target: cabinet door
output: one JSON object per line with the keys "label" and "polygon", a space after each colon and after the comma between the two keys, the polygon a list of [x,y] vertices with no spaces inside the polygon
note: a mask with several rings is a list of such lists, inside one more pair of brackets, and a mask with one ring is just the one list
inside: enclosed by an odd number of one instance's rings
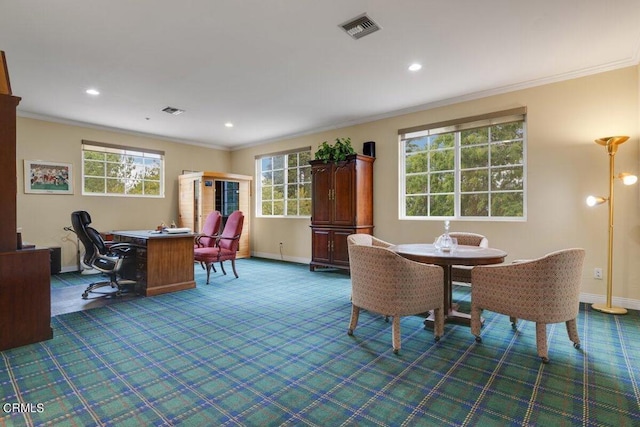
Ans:
{"label": "cabinet door", "polygon": [[344,230],[334,230],[332,238],[332,263],[338,266],[349,266],[349,259],[347,238],[350,234],[354,233],[354,229],[346,229]]}
{"label": "cabinet door", "polygon": [[51,319],[50,262],[50,253],[48,249],[37,249],[9,252],[0,252],[0,351],[25,345],[45,340],[52,338]]}
{"label": "cabinet door", "polygon": [[337,164],[334,171],[333,194],[333,218],[332,225],[349,226],[355,225],[355,216],[354,201],[357,196],[355,193],[355,179],[354,175],[355,167],[355,161],[342,164]]}
{"label": "cabinet door", "polygon": [[331,239],[331,231],[324,229],[312,229],[312,261],[320,263],[330,263],[331,259],[330,245]]}
{"label": "cabinet door", "polygon": [[327,225],[331,224],[332,218],[333,202],[331,199],[333,186],[332,164],[313,166],[312,171],[312,223],[315,225]]}

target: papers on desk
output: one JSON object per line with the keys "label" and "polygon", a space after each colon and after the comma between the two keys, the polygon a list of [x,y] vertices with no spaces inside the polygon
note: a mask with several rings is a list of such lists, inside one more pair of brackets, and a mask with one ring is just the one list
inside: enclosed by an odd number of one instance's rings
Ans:
{"label": "papers on desk", "polygon": [[165,231],[170,234],[187,233],[191,232],[191,229],[186,227],[181,227],[183,228],[168,228],[163,231]]}

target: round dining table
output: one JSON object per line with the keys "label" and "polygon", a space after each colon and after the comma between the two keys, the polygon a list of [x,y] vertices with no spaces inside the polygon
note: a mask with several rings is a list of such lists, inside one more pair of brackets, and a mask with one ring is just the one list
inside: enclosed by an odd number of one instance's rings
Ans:
{"label": "round dining table", "polygon": [[[499,249],[460,245],[449,251],[444,251],[433,244],[400,244],[388,247],[405,258],[422,263],[441,266],[444,271],[444,284],[445,290],[444,294],[445,322],[470,325],[470,314],[459,312],[457,304],[453,304],[452,297],[453,288],[452,279],[452,265],[464,265],[468,266],[498,264],[503,262],[508,254],[504,251]],[[425,326],[433,326],[433,313],[425,321]]]}

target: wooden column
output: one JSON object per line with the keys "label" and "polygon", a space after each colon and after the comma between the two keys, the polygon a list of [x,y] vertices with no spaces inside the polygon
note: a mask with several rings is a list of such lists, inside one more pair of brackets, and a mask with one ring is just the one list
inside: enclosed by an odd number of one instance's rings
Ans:
{"label": "wooden column", "polygon": [[17,238],[16,229],[17,225],[16,210],[17,175],[16,164],[16,110],[21,98],[8,95],[0,94],[0,252],[13,251],[17,250]]}

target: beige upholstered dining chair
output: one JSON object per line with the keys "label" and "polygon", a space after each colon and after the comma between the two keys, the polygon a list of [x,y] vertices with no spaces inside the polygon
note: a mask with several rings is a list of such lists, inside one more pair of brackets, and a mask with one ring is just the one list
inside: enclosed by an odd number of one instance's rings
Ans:
{"label": "beige upholstered dining chair", "polygon": [[387,242],[368,234],[352,234],[347,238],[348,245],[357,244],[357,245],[374,246],[386,248],[393,246],[393,244]]}
{"label": "beige upholstered dining chair", "polygon": [[357,325],[360,311],[362,309],[393,318],[392,323],[392,339],[393,351],[397,354],[401,347],[400,317],[421,314],[433,309],[435,318],[434,335],[436,342],[443,335],[444,325],[444,313],[443,300],[444,296],[443,271],[441,267],[419,263],[406,259],[389,249],[390,244],[374,237],[362,234],[355,234],[348,237],[348,244],[352,290],[352,308],[348,334],[352,335]]}
{"label": "beige upholstered dining chair", "polygon": [[[489,248],[488,240],[484,235],[468,232],[450,232],[449,236],[457,239],[458,245],[475,246],[485,248]],[[457,265],[452,267],[452,280],[458,282],[471,283],[471,272],[472,266]]]}
{"label": "beige upholstered dining chair", "polygon": [[477,342],[481,342],[481,313],[484,309],[510,316],[512,327],[516,328],[517,318],[536,322],[536,338],[538,355],[545,364],[549,361],[546,328],[547,324],[565,322],[568,334],[576,349],[580,347],[580,341],[577,331],[576,319],[579,311],[579,297],[585,251],[579,248],[574,248],[553,252],[537,259],[521,261],[510,264],[479,266],[473,267],[472,276],[471,330]]}

